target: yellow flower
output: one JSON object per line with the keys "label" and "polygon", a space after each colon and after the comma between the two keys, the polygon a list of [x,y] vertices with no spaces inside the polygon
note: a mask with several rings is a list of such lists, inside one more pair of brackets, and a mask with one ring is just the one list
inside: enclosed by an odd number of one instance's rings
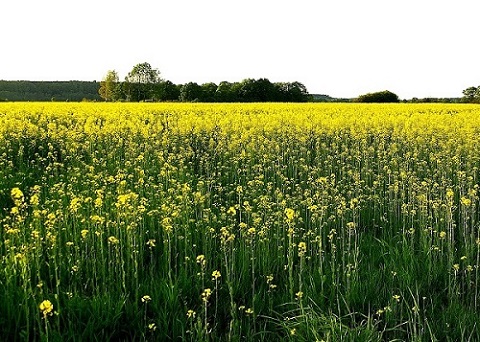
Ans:
{"label": "yellow flower", "polygon": [[286,208],[284,211],[287,221],[293,221],[295,214],[294,210],[290,208]]}
{"label": "yellow flower", "polygon": [[30,204],[34,206],[38,206],[39,204],[39,195],[37,194],[33,194],[30,199]]}
{"label": "yellow flower", "polygon": [[108,239],[108,242],[112,244],[113,245],[118,244],[119,242],[119,241],[116,237],[112,236],[111,235]]}
{"label": "yellow flower", "polygon": [[216,280],[215,281],[219,278],[221,277],[221,273],[217,270],[215,270],[214,272],[213,270],[212,276],[212,280]]}
{"label": "yellow flower", "polygon": [[467,207],[469,207],[470,206],[472,202],[469,198],[463,197],[461,199],[461,204]]}
{"label": "yellow flower", "polygon": [[23,192],[17,187],[16,187],[11,190],[11,197],[14,201],[17,205],[17,203],[21,203],[23,202],[24,196]]}
{"label": "yellow flower", "polygon": [[190,318],[195,318],[196,314],[196,312],[192,310],[188,310],[187,313],[187,317]]}
{"label": "yellow flower", "polygon": [[298,243],[298,255],[301,257],[305,256],[307,248],[306,242],[302,242],[304,241]]}
{"label": "yellow flower", "polygon": [[101,207],[103,205],[103,201],[101,197],[97,197],[94,202],[94,206],[97,208]]}
{"label": "yellow flower", "polygon": [[452,199],[454,195],[454,194],[453,190],[449,188],[448,190],[447,188],[446,195],[447,199]]}
{"label": "yellow flower", "polygon": [[141,300],[143,303],[147,303],[151,301],[153,299],[148,295],[144,295],[141,299]]}
{"label": "yellow flower", "polygon": [[48,315],[52,315],[53,313],[53,305],[49,300],[45,300],[40,303],[39,308],[45,319]]}
{"label": "yellow flower", "polygon": [[227,210],[227,214],[229,214],[233,216],[237,215],[236,214],[236,210],[233,206],[231,207]]}
{"label": "yellow flower", "polygon": [[204,266],[206,262],[205,257],[203,254],[202,255],[198,255],[196,258],[196,262],[201,265]]}
{"label": "yellow flower", "polygon": [[206,288],[203,292],[201,296],[202,297],[202,301],[205,303],[207,303],[210,297],[212,292],[210,288]]}
{"label": "yellow flower", "polygon": [[69,206],[69,210],[74,213],[76,213],[81,206],[81,199],[77,197],[76,197],[72,199]]}

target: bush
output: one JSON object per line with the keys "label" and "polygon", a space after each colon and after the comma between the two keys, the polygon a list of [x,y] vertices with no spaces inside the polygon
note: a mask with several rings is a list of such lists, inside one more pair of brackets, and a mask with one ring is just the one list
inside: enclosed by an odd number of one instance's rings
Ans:
{"label": "bush", "polygon": [[384,91],[364,94],[365,95],[360,95],[356,100],[356,102],[369,103],[384,103],[399,102],[399,96],[387,90]]}

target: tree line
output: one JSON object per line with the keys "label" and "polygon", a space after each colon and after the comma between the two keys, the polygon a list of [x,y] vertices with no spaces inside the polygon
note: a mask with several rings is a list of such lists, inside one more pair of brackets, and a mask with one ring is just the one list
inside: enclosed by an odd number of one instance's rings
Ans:
{"label": "tree line", "polygon": [[[118,73],[114,70],[108,71],[101,82],[91,81],[12,81],[0,80],[0,101],[106,101],[129,101],[133,102],[150,101],[193,102],[335,102],[400,102],[398,96],[388,90],[361,95],[353,99],[338,99],[325,95],[309,94],[305,86],[299,82],[271,82],[265,78],[256,79],[250,78],[245,79],[240,82],[231,82],[223,81],[218,84],[212,82],[201,84],[194,82],[189,82],[185,84],[175,84],[171,81],[162,79],[159,70],[154,68],[147,62],[135,65],[122,82],[119,78]],[[476,87],[472,86],[462,91],[464,97],[452,98],[433,98],[401,100],[401,102],[421,103],[425,102],[466,103],[480,103],[480,86]]]}
{"label": "tree line", "polygon": [[245,79],[240,82],[231,82],[223,81],[218,84],[212,82],[201,84],[194,82],[189,82],[185,84],[175,84],[168,80],[163,80],[158,69],[152,68],[150,64],[145,62],[135,65],[122,82],[119,79],[118,73],[114,70],[109,70],[100,83],[99,94],[104,101],[130,101],[134,102],[151,101],[211,102],[306,102],[312,99],[304,85],[299,82],[279,82],[273,83],[265,78],[256,79],[250,78]]}
{"label": "tree line", "polygon": [[63,101],[102,100],[98,93],[99,86],[99,82],[81,81],[10,81],[0,80],[0,101]]}

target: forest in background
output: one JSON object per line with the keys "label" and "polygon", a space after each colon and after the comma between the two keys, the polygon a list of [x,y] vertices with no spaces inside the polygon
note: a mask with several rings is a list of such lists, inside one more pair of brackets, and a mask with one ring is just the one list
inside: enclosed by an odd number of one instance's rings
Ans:
{"label": "forest in background", "polygon": [[[309,94],[304,85],[298,82],[273,83],[266,79],[246,79],[240,82],[223,82],[219,84],[211,83],[199,84],[195,82],[191,82],[184,84],[175,84],[170,81],[161,80],[154,83],[131,82],[127,81],[114,83],[109,91],[106,99],[100,95],[103,82],[90,81],[10,81],[0,80],[0,101],[96,101],[159,102],[306,102],[312,100],[312,95]],[[326,102],[334,99],[325,95],[319,95],[322,102]]]}
{"label": "forest in background", "polygon": [[[0,80],[0,101],[71,101],[75,102],[80,101],[104,101],[99,94],[101,82],[93,81],[20,81]],[[213,100],[219,101],[219,93],[213,92],[213,84],[210,83],[199,85],[193,82],[187,85],[184,90],[192,89],[191,95],[197,93],[197,100],[203,102],[213,93]],[[180,101],[180,92],[183,85],[176,85],[169,81],[159,82],[157,86],[164,94],[163,101]],[[401,100],[401,102],[426,103],[440,102],[444,103],[475,102],[476,97],[469,94],[462,98],[414,98],[407,100]],[[356,99],[344,98],[337,98],[323,94],[309,94],[307,100],[314,102],[351,102]],[[218,85],[216,89],[223,87],[227,89],[229,85],[233,88],[234,83],[224,82]],[[234,101],[235,96],[230,94],[230,102],[241,102],[240,100]],[[198,94],[205,92],[207,96],[202,96],[198,99]],[[241,83],[236,81],[237,89],[242,88],[238,86]]]}
{"label": "forest in background", "polygon": [[23,80],[19,81],[12,81],[0,80],[0,101],[80,101],[84,100],[97,101],[101,100],[98,90],[100,86],[99,82],[93,81],[27,81]]}

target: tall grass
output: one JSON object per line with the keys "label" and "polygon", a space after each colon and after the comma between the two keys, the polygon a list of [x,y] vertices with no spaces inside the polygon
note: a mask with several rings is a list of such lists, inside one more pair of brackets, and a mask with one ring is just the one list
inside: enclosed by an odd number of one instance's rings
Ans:
{"label": "tall grass", "polygon": [[167,340],[210,341],[379,341],[383,340],[450,341],[480,340],[478,277],[480,258],[478,198],[480,125],[478,105],[391,105],[221,104],[0,104],[0,340],[58,341],[113,340],[163,341]]}

